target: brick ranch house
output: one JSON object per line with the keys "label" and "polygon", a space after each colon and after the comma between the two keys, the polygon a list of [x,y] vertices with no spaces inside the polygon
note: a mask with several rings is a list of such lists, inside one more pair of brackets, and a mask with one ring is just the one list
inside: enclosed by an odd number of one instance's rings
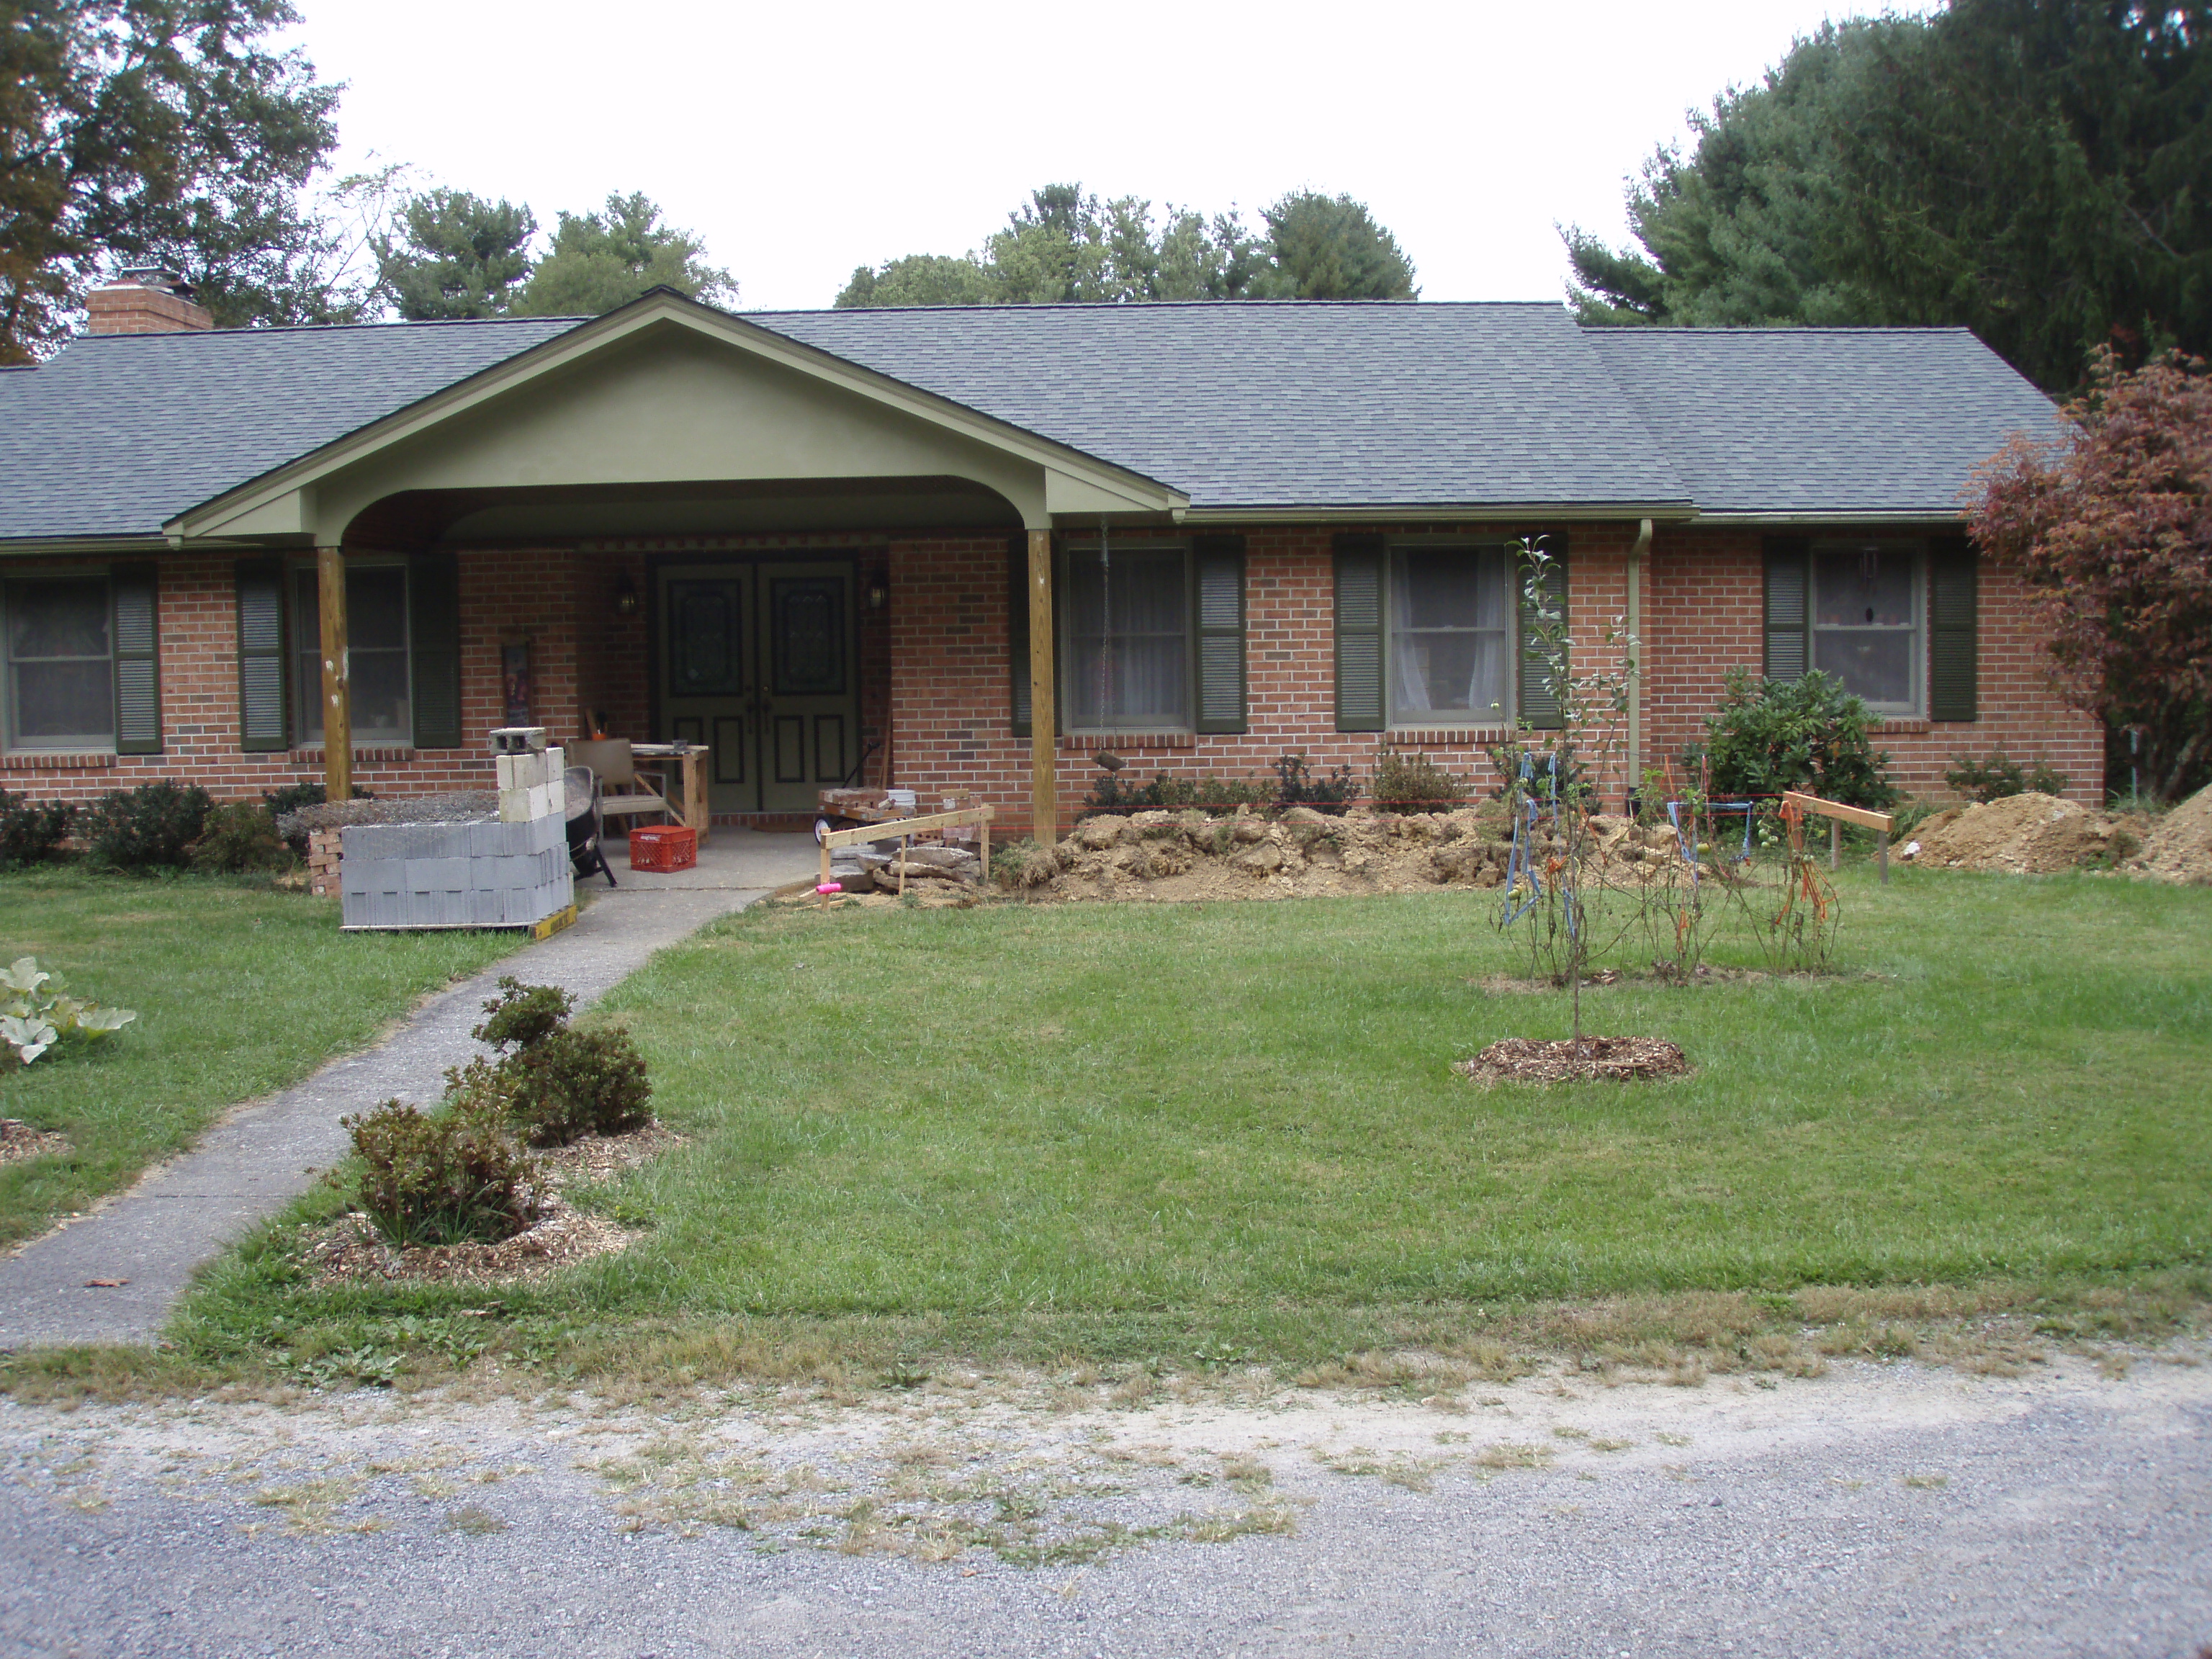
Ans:
{"label": "brick ranch house", "polygon": [[36,796],[79,796],[165,775],[241,796],[341,770],[381,794],[490,785],[484,731],[515,720],[709,744],[716,817],[768,822],[844,781],[984,791],[1010,828],[1065,821],[1106,747],[1144,774],[1263,775],[1285,750],[1369,775],[1378,744],[1419,749],[1486,786],[1486,744],[1552,715],[1528,659],[1509,538],[1540,533],[1559,556],[1580,662],[1598,660],[1600,623],[1620,616],[1646,641],[1631,742],[1653,763],[1696,738],[1729,668],[1833,671],[1878,710],[1903,783],[1930,793],[1954,755],[2045,757],[2092,799],[2103,781],[2100,731],[2051,692],[2016,571],[1977,556],[1960,534],[1960,499],[1975,466],[2017,432],[2056,433],[2052,405],[1963,330],[1582,331],[1554,304],[1211,304],[728,314],[660,290],[604,317],[222,331],[158,273],[94,291],[88,332],[40,366],[0,372],[0,784]]}

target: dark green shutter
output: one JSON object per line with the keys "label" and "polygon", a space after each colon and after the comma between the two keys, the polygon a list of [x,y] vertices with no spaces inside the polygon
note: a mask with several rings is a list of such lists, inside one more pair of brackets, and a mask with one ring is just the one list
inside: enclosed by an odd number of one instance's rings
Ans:
{"label": "dark green shutter", "polygon": [[1387,708],[1384,690],[1382,610],[1385,544],[1380,534],[1346,532],[1335,537],[1334,584],[1334,666],[1336,730],[1348,732],[1381,732],[1386,728]]}
{"label": "dark green shutter", "polygon": [[1929,619],[1930,639],[1929,717],[1933,721],[1975,721],[1978,718],[1978,576],[1975,549],[1964,538],[1938,539],[1929,550]]}
{"label": "dark green shutter", "polygon": [[[1560,729],[1563,720],[1559,701],[1551,684],[1551,668],[1535,630],[1539,618],[1528,594],[1528,568],[1516,553],[1513,576],[1517,591],[1520,628],[1516,718],[1532,730]],[[1548,555],[1542,592],[1542,608],[1554,614],[1554,624],[1564,635],[1568,624],[1567,547],[1564,538],[1556,535],[1545,538],[1543,550]]]}
{"label": "dark green shutter", "polygon": [[1242,733],[1248,729],[1243,537],[1223,535],[1198,537],[1193,549],[1194,615],[1196,625],[1196,669],[1195,730],[1202,733]]}
{"label": "dark green shutter", "polygon": [[117,754],[142,755],[160,753],[162,746],[158,666],[158,572],[153,564],[116,566],[110,574]]}
{"label": "dark green shutter", "polygon": [[284,653],[285,570],[281,560],[241,560],[234,566],[240,707],[240,748],[248,753],[285,750],[289,736],[287,706],[287,667]]}
{"label": "dark green shutter", "polygon": [[412,659],[413,746],[419,750],[462,747],[458,557],[450,552],[418,553],[410,562],[409,578],[410,644]]}
{"label": "dark green shutter", "polygon": [[1802,538],[1769,537],[1765,542],[1764,618],[1764,676],[1770,680],[1793,682],[1802,678],[1810,667],[1809,635],[1811,614],[1809,543]]}
{"label": "dark green shutter", "polygon": [[1008,559],[1008,651],[1012,734],[1025,738],[1032,734],[1032,690],[1030,682],[1027,537],[1018,536],[1010,539]]}

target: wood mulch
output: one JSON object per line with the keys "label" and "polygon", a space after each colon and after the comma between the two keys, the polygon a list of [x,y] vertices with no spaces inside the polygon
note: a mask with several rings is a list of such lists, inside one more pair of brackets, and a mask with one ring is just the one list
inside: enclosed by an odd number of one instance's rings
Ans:
{"label": "wood mulch", "polygon": [[72,1148],[70,1140],[59,1133],[40,1131],[21,1120],[0,1119],[0,1167],[46,1155],[64,1153]]}
{"label": "wood mulch", "polygon": [[1652,1038],[1586,1036],[1578,1044],[1571,1039],[1544,1040],[1507,1038],[1492,1043],[1470,1060],[1456,1062],[1453,1071],[1483,1086],[1505,1080],[1537,1083],[1602,1079],[1620,1080],[1653,1079],[1686,1075],[1692,1070],[1681,1049],[1672,1042]]}
{"label": "wood mulch", "polygon": [[547,1187],[540,1218],[527,1230],[498,1243],[465,1243],[442,1246],[398,1247],[385,1239],[365,1212],[356,1211],[310,1232],[302,1254],[320,1283],[404,1280],[491,1285],[541,1280],[563,1267],[622,1249],[641,1235],[606,1217],[577,1209],[564,1197],[564,1188],[593,1184],[683,1144],[685,1138],[656,1124],[623,1136],[592,1137],[536,1152]]}

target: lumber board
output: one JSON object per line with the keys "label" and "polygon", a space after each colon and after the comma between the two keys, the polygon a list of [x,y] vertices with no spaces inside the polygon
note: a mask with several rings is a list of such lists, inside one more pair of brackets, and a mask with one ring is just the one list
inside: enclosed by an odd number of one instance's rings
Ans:
{"label": "lumber board", "polygon": [[1827,800],[1796,791],[1787,791],[1783,800],[1803,811],[1877,830],[1887,834],[1893,830],[1893,820],[1891,815]]}
{"label": "lumber board", "polygon": [[823,849],[880,842],[951,827],[989,823],[992,810],[988,804],[975,807],[860,825],[853,829],[828,832],[821,842]]}

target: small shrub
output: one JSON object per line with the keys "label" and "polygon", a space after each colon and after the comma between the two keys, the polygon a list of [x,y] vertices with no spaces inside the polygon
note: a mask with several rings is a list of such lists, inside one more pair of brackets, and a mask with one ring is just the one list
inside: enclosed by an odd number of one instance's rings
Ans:
{"label": "small shrub", "polygon": [[542,1212],[541,1176],[536,1162],[514,1140],[499,1113],[465,1103],[432,1115],[393,1099],[360,1117],[343,1119],[362,1165],[357,1200],[385,1237],[398,1246],[441,1245],[467,1242],[497,1243],[528,1228]]}
{"label": "small shrub", "polygon": [[1024,837],[993,848],[990,876],[1001,887],[1018,890],[1044,884],[1056,873],[1059,866],[1049,848],[1040,847],[1032,838]]}
{"label": "small shrub", "polygon": [[507,1067],[507,1109],[509,1116],[525,1127],[531,1143],[538,1146],[563,1145],[588,1133],[615,1136],[640,1128],[652,1122],[651,1089],[643,1060],[628,1033],[619,1029],[580,1030],[566,1026],[501,1063]]}
{"label": "small shrub", "polygon": [[211,808],[199,837],[193,844],[191,855],[192,868],[204,873],[233,873],[288,868],[293,860],[292,851],[278,836],[273,817],[263,803],[234,800]]}
{"label": "small shrub", "polygon": [[564,1028],[575,1003],[573,994],[556,986],[526,986],[513,975],[502,975],[497,982],[499,994],[483,1005],[488,1018],[471,1031],[471,1036],[503,1053],[510,1048],[527,1048]]}
{"label": "small shrub", "polygon": [[1890,756],[1873,749],[1869,737],[1876,720],[1859,698],[1844,692],[1838,681],[1816,670],[1793,682],[1754,680],[1748,669],[1729,670],[1720,706],[1705,721],[1705,740],[1686,753],[1684,759],[1693,775],[1700,761],[1711,763],[1710,799],[1719,800],[1777,795],[1787,790],[1802,790],[1835,801],[1880,811],[1891,804],[1898,793],[1886,775]]}
{"label": "small shrub", "polygon": [[189,848],[201,835],[213,801],[204,788],[164,779],[131,789],[107,792],[83,810],[84,830],[93,861],[118,869],[182,868],[187,861]]}
{"label": "small shrub", "polygon": [[618,1030],[578,1030],[568,1024],[574,997],[559,987],[525,985],[510,975],[498,981],[499,994],[484,1004],[488,1017],[471,1034],[501,1052],[496,1063],[478,1060],[447,1073],[448,1097],[456,1109],[491,1111],[524,1125],[533,1146],[563,1145],[587,1133],[622,1134],[651,1123],[650,1086],[643,1060],[628,1034]]}
{"label": "small shrub", "polygon": [[1276,764],[1279,785],[1277,799],[1283,807],[1302,805],[1332,816],[1342,816],[1357,795],[1357,781],[1349,765],[1340,766],[1335,772],[1319,779],[1313,778],[1303,754],[1285,754]]}
{"label": "small shrub", "polygon": [[1197,806],[1215,812],[1272,805],[1275,793],[1274,785],[1251,780],[1223,780],[1209,776],[1194,781],[1159,774],[1149,783],[1139,786],[1126,782],[1121,775],[1126,763],[1117,756],[1103,752],[1095,757],[1102,771],[1084,799],[1078,813],[1079,819],[1106,813],[1126,814],[1139,811]]}
{"label": "small shrub", "polygon": [[2030,769],[2007,757],[2001,747],[1985,761],[1978,762],[1958,756],[1944,775],[1946,784],[1960,794],[1983,805],[2028,792],[2053,795],[2063,794],[2069,779],[2039,758]]}
{"label": "small shrub", "polygon": [[1465,795],[1461,781],[1445,769],[1431,763],[1425,753],[1407,757],[1385,748],[1379,749],[1373,785],[1374,801],[1378,808],[1404,813],[1447,811],[1458,804]]}
{"label": "small shrub", "polygon": [[54,801],[42,805],[0,788],[0,868],[39,863],[49,858],[69,833],[76,810],[70,802]]}

